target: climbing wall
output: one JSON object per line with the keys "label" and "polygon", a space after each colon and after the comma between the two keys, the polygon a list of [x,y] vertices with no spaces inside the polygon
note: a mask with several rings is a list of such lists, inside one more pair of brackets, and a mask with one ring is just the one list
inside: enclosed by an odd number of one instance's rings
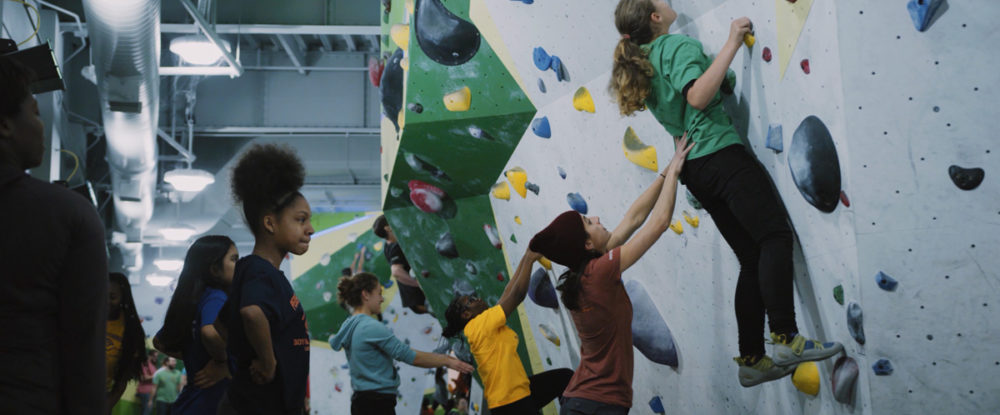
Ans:
{"label": "climbing wall", "polygon": [[[636,356],[633,413],[794,413],[981,412],[1000,407],[1000,357],[995,348],[999,260],[995,255],[1000,195],[989,174],[997,164],[990,152],[997,117],[988,100],[997,80],[995,54],[983,53],[999,39],[989,20],[1000,8],[993,4],[959,5],[927,0],[879,2],[813,0],[752,2],[677,0],[670,2],[680,15],[671,32],[697,38],[711,57],[721,48],[734,18],[747,15],[754,23],[756,44],[741,48],[730,67],[736,76],[735,93],[723,101],[738,131],[773,179],[795,229],[796,311],[800,330],[818,338],[838,340],[846,346],[845,360],[803,365],[795,376],[747,389],[739,386],[731,357],[738,354],[733,302],[738,264],[710,218],[679,186],[673,228],[623,277],[635,307]],[[404,109],[414,103],[441,105],[444,96],[475,77],[503,84],[512,97],[496,101],[473,96],[470,110],[503,115],[510,105],[529,100],[528,121],[510,122],[500,140],[517,148],[485,151],[453,113],[425,113],[419,128],[411,130],[419,117],[407,110],[399,148],[410,146],[426,163],[408,162],[402,150],[390,161],[385,209],[392,225],[410,234],[401,240],[408,257],[415,250],[422,266],[445,273],[425,286],[433,306],[472,278],[458,266],[463,262],[485,261],[479,216],[492,215],[506,254],[506,270],[516,265],[530,237],[559,213],[571,208],[597,216],[612,230],[632,201],[651,183],[673,154],[671,138],[648,113],[623,118],[606,92],[613,48],[619,37],[613,25],[614,2],[450,0],[442,3],[464,18],[465,9],[502,66],[446,66],[425,65],[407,75]],[[565,311],[548,291],[563,268],[535,266],[533,300],[526,300],[517,323],[531,358],[524,361],[534,371],[577,365],[579,344]],[[406,182],[420,176],[449,194],[476,200],[493,183],[487,203],[476,202],[476,220],[441,219],[407,204]],[[431,250],[444,228],[477,238],[464,239],[457,258],[443,260]],[[503,284],[473,285],[476,289],[497,295]],[[410,34],[410,66],[420,52]]]}

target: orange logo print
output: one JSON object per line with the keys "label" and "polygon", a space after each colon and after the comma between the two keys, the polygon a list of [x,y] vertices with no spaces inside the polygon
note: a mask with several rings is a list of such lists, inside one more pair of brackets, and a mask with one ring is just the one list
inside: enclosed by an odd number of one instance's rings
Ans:
{"label": "orange logo print", "polygon": [[290,300],[290,304],[293,309],[297,309],[300,304],[300,302],[296,295],[293,295]]}

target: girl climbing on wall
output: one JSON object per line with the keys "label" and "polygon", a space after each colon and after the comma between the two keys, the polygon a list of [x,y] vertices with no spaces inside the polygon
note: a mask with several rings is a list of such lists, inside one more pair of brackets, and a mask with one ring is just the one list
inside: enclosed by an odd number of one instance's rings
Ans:
{"label": "girl climbing on wall", "polygon": [[471,365],[450,356],[414,350],[394,336],[388,328],[376,319],[383,301],[382,286],[374,274],[362,272],[349,277],[342,277],[338,285],[338,299],[342,305],[350,306],[352,314],[342,325],[337,334],[331,337],[330,344],[334,350],[344,349],[348,358],[353,392],[351,410],[352,415],[394,415],[400,378],[392,361],[397,360],[414,366],[428,368],[445,367],[469,374],[473,369]]}
{"label": "girl climbing on wall", "polygon": [[145,339],[145,334],[138,316],[128,280],[124,274],[114,272],[109,274],[109,308],[106,329],[106,409],[109,414],[121,398],[129,381],[140,379],[142,365],[146,358]]}
{"label": "girl climbing on wall", "polygon": [[299,190],[304,183],[305,170],[301,161],[290,148],[269,144],[254,144],[239,160],[232,173],[232,189],[235,199],[242,204],[245,221],[256,239],[252,254],[235,263],[234,275],[228,298],[215,324],[236,361],[236,370],[229,388],[219,407],[219,414],[301,414],[304,410],[309,366],[309,337],[304,310],[287,278],[278,268],[288,253],[302,256],[307,250],[314,230],[310,222],[311,212],[309,204]]}
{"label": "girl climbing on wall", "polygon": [[185,368],[192,377],[193,383],[184,388],[171,408],[172,414],[215,414],[222,396],[228,388],[233,362],[226,352],[226,345],[213,325],[228,296],[227,292],[233,280],[235,265],[239,258],[236,246],[229,237],[218,235],[207,235],[196,240],[187,252],[177,285],[169,304],[163,326],[153,339],[154,347],[175,358],[183,359]]}
{"label": "girl climbing on wall", "polygon": [[[621,37],[614,51],[614,61],[609,90],[617,99],[621,113],[626,116],[646,109],[674,136],[686,132],[694,144],[679,178],[710,214],[722,235],[736,254],[741,268],[737,285],[735,304],[739,338],[738,376],[740,384],[745,387],[780,378],[792,372],[798,363],[829,358],[843,350],[839,343],[823,343],[800,336],[796,327],[793,300],[792,234],[787,213],[766,171],[746,149],[723,108],[719,91],[729,66],[753,25],[745,16],[732,21],[729,38],[715,59],[710,62],[698,40],[668,32],[677,15],[666,2],[659,0],[620,0],[615,12],[615,23]],[[762,336],[765,313],[768,318],[774,349],[773,359],[766,355]]]}
{"label": "girl climbing on wall", "polygon": [[622,273],[636,262],[659,238],[669,227],[674,205],[678,178],[690,148],[685,136],[675,140],[675,153],[670,163],[656,179],[633,203],[614,232],[609,232],[596,216],[586,217],[575,211],[565,211],[531,239],[528,248],[568,268],[559,278],[558,288],[564,306],[569,309],[581,342],[580,363],[564,394],[560,414],[627,414],[632,404],[633,349],[632,332],[632,305],[621,279]]}
{"label": "girl climbing on wall", "polygon": [[531,265],[541,256],[529,249],[522,258],[513,276],[509,281],[497,304],[489,307],[485,301],[474,296],[465,295],[455,298],[444,312],[448,324],[441,335],[452,338],[462,331],[468,339],[471,351],[478,365],[478,370],[483,383],[484,394],[491,414],[499,415],[510,414],[535,414],[556,397],[561,397],[574,372],[569,369],[556,369],[528,376],[517,353],[518,338],[516,333],[506,325],[507,319],[524,300],[530,281]]}

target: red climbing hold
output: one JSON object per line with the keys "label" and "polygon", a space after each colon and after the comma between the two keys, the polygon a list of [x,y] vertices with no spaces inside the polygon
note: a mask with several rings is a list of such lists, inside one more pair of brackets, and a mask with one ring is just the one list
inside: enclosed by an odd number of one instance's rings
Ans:
{"label": "red climbing hold", "polygon": [[368,65],[369,79],[374,87],[380,87],[380,81],[385,67],[385,63],[375,58],[370,58]]}
{"label": "red climbing hold", "polygon": [[501,271],[502,272],[498,272],[497,277],[498,281],[504,281],[505,279],[503,272]]}
{"label": "red climbing hold", "polygon": [[807,59],[803,59],[800,63],[800,65],[802,69],[805,74],[809,74],[810,73],[810,69],[809,60]]}
{"label": "red climbing hold", "polygon": [[769,47],[765,47],[764,49],[763,47],[762,57],[765,62],[770,62],[772,59],[772,55],[771,51]]}
{"label": "red climbing hold", "polygon": [[408,184],[410,191],[410,199],[414,205],[422,211],[429,213],[435,213],[441,211],[443,204],[443,200],[446,196],[444,191],[434,186],[419,180],[411,180]]}
{"label": "red climbing hold", "polygon": [[794,3],[797,1],[795,0],[786,0],[790,3]]}
{"label": "red climbing hold", "polygon": [[421,270],[421,274],[424,278],[428,278],[430,274],[431,273],[427,270],[423,270],[422,272]]}
{"label": "red climbing hold", "polygon": [[842,190],[840,193],[840,200],[843,204],[846,207],[850,207],[850,201],[848,197],[844,191]]}

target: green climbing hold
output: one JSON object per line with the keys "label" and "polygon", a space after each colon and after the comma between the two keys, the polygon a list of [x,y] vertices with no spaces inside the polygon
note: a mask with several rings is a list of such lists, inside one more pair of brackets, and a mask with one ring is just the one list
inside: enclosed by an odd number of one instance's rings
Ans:
{"label": "green climbing hold", "polygon": [[839,285],[833,288],[833,295],[835,299],[840,305],[844,305],[844,294],[842,285]]}
{"label": "green climbing hold", "polygon": [[550,358],[548,356],[546,359],[547,364],[550,366],[552,365],[552,362]]}
{"label": "green climbing hold", "polygon": [[515,235],[513,234],[511,234],[510,239],[513,243],[517,243],[517,240]]}

